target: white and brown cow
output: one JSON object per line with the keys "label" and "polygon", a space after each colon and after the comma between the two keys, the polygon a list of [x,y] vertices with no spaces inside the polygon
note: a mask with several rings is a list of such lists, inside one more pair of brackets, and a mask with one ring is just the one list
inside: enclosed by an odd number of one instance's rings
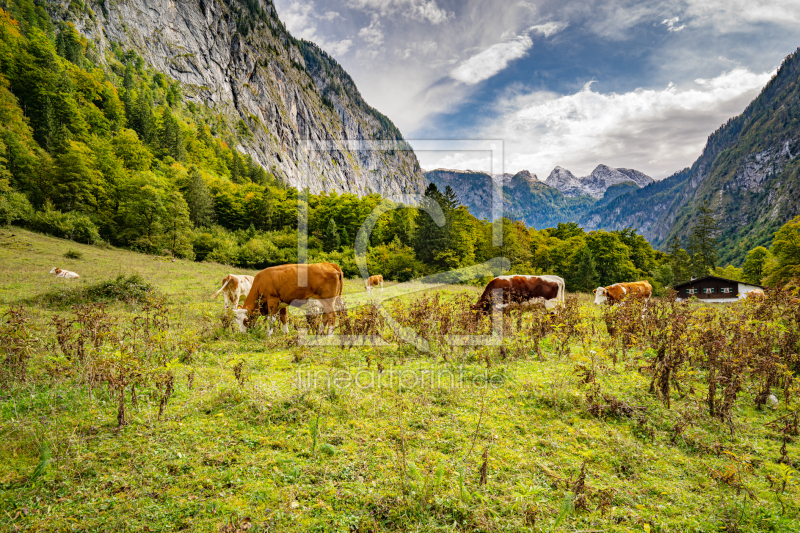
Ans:
{"label": "white and brown cow", "polygon": [[381,290],[383,290],[383,284],[384,280],[382,275],[375,275],[370,277],[366,281],[366,288],[367,292],[371,292],[372,288],[376,286],[380,285]]}
{"label": "white and brown cow", "polygon": [[487,285],[484,291],[472,309],[477,311],[479,317],[490,313],[493,305],[493,291],[502,290],[501,302],[496,305],[498,309],[504,311],[521,308],[528,308],[543,303],[546,309],[552,310],[556,307],[564,304],[565,292],[565,282],[561,277],[550,275],[508,275],[494,278]]}
{"label": "white and brown cow", "polygon": [[225,310],[232,306],[235,309],[238,305],[241,297],[247,297],[251,289],[254,280],[253,276],[243,275],[236,275],[230,274],[223,279],[221,288],[212,295],[212,298],[216,298],[223,293]]}
{"label": "white and brown cow", "polygon": [[[328,326],[328,334],[332,334],[335,324],[335,306],[342,293],[344,277],[341,268],[337,265],[329,263],[318,263],[307,265],[289,264],[268,268],[258,273],[255,277],[250,291],[242,308],[235,310],[236,321],[242,333],[246,332],[251,317],[257,313],[266,316],[270,321],[279,313],[284,333],[288,333],[287,314],[287,306],[292,305],[299,306],[311,299],[319,300],[323,309],[323,318],[320,327]],[[307,283],[302,287],[298,281],[298,273],[303,274],[301,268],[305,270]]]}
{"label": "white and brown cow", "polygon": [[595,294],[595,304],[599,305],[606,302],[612,305],[617,303],[628,297],[647,299],[651,297],[652,293],[652,287],[648,281],[636,281],[638,282],[620,283],[616,283],[607,287],[599,287],[592,292]]}
{"label": "white and brown cow", "polygon": [[80,277],[77,273],[60,269],[60,268],[55,267],[48,273],[55,274],[55,278],[77,279]]}

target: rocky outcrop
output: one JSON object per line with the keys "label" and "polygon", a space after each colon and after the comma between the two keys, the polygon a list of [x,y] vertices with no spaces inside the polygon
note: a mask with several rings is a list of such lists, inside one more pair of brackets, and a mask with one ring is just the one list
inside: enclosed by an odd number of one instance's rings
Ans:
{"label": "rocky outcrop", "polygon": [[609,187],[626,182],[633,182],[640,187],[652,184],[654,180],[640,171],[622,168],[616,169],[600,164],[588,176],[577,178],[570,171],[557,166],[550,174],[544,183],[559,190],[566,196],[575,196],[588,195],[598,199],[602,198]]}
{"label": "rocky outcrop", "polygon": [[237,149],[251,155],[262,167],[293,187],[322,191],[348,192],[363,195],[375,192],[391,197],[421,193],[426,185],[416,157],[389,119],[364,103],[353,82],[340,66],[314,44],[295,40],[284,28],[271,1],[211,0],[134,0],[70,2],[50,0],[46,4],[55,20],[71,21],[94,45],[100,62],[112,57],[112,45],[137,52],[150,67],[181,82],[186,101],[209,107],[220,116]]}

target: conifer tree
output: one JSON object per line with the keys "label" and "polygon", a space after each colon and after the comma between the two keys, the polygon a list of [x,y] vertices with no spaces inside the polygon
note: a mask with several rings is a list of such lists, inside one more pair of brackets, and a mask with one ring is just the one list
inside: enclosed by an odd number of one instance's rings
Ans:
{"label": "conifer tree", "polygon": [[590,292],[599,285],[599,280],[594,259],[588,245],[583,245],[580,249],[573,254],[570,264],[569,273],[566,279],[568,290],[579,292]]}
{"label": "conifer tree", "polygon": [[698,207],[698,214],[696,223],[691,232],[689,249],[692,259],[692,267],[693,275],[698,278],[708,276],[715,269],[717,260],[716,237],[718,230],[718,225],[715,218],[713,210],[706,201],[702,206]]}
{"label": "conifer tree", "polygon": [[334,218],[330,217],[328,224],[323,236],[323,242],[324,250],[327,252],[337,251],[341,245],[341,237]]}
{"label": "conifer tree", "polygon": [[186,201],[188,205],[191,220],[196,227],[206,227],[212,225],[215,217],[214,206],[214,200],[207,186],[200,173],[196,168],[192,168],[190,174],[190,183],[186,195]]}

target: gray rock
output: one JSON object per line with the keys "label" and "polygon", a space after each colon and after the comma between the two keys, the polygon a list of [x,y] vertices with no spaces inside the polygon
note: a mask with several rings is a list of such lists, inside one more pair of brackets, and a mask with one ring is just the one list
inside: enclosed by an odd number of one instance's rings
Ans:
{"label": "gray rock", "polygon": [[[222,118],[239,151],[250,154],[257,163],[280,179],[297,188],[308,187],[312,192],[331,191],[363,195],[375,192],[388,196],[421,193],[425,188],[425,181],[415,155],[409,150],[386,151],[375,141],[399,138],[399,133],[385,117],[364,103],[351,79],[332,58],[328,69],[310,72],[300,43],[291,38],[278,18],[272,3],[266,0],[258,1],[264,17],[249,13],[247,7],[237,0],[226,2],[203,0],[150,0],[86,1],[84,10],[67,1],[48,0],[46,4],[54,20],[67,20],[93,42],[100,62],[112,62],[111,42],[116,42],[125,50],[133,49],[154,69],[180,81],[185,99],[199,105],[207,105]],[[244,18],[254,23],[245,37],[238,32],[237,23]],[[307,43],[308,49],[323,57],[315,44]]]}

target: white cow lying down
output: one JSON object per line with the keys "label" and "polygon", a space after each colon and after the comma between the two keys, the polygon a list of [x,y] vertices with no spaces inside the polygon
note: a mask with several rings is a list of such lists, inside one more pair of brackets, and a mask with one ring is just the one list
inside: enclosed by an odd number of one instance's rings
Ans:
{"label": "white cow lying down", "polygon": [[55,267],[48,273],[55,274],[56,279],[57,278],[76,279],[80,277],[77,273],[60,269],[60,268]]}

